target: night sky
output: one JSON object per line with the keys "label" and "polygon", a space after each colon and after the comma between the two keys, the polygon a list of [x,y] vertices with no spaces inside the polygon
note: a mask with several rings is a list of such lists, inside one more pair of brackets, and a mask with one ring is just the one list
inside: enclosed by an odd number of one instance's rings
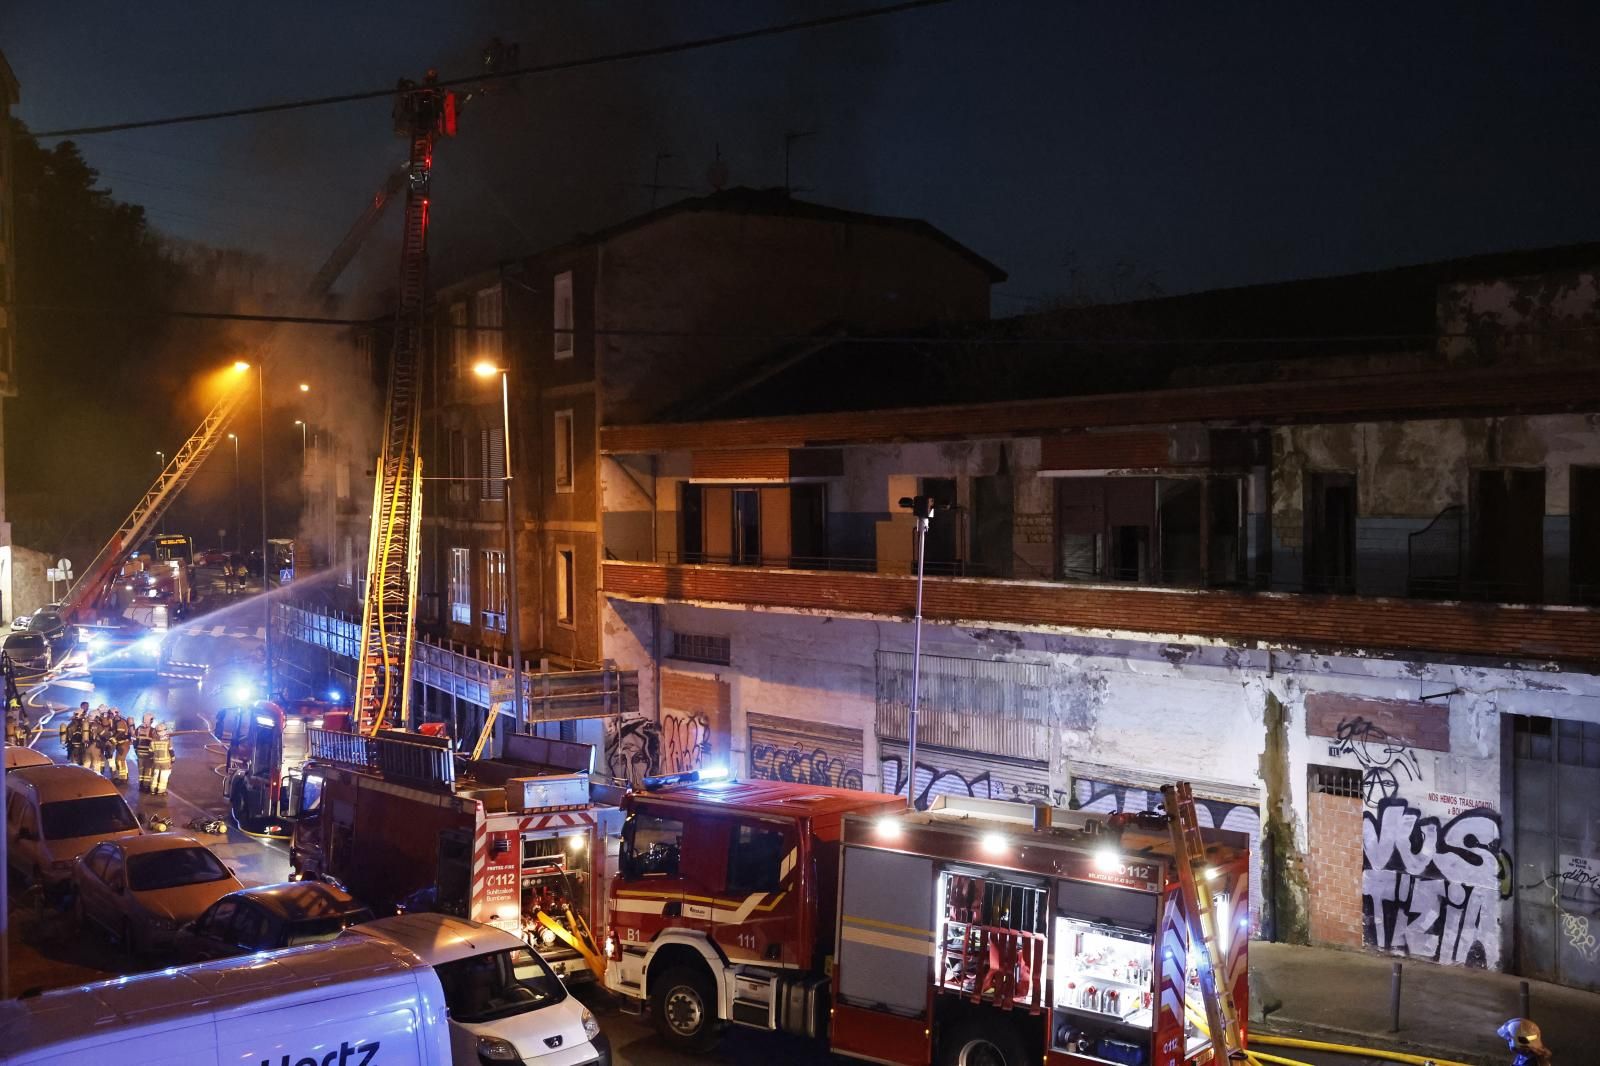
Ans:
{"label": "night sky", "polygon": [[[1289,5],[1113,4],[956,0],[950,5],[827,30],[524,81],[516,95],[489,99],[464,111],[461,137],[437,154],[435,276],[439,281],[649,208],[655,154],[663,153],[661,201],[708,191],[706,169],[720,147],[735,185],[781,185],[785,132],[816,132],[794,145],[793,182],[805,197],[849,208],[927,218],[1011,272],[994,310],[1012,314],[1056,295],[1119,296],[1119,276],[1174,292],[1600,238],[1600,82],[1592,51],[1600,32],[1600,5],[1434,3]],[[446,75],[470,73],[478,47],[494,33],[521,43],[524,63],[591,54],[867,6],[870,0],[813,3],[727,2],[355,3],[201,4],[9,3],[0,8],[0,43],[24,87],[20,116],[35,130],[386,86],[437,63]],[[120,197],[143,203],[164,232],[315,266],[403,152],[390,133],[387,100],[264,118],[83,138],[84,153]],[[380,239],[362,260],[355,284],[391,274],[390,246]]]}

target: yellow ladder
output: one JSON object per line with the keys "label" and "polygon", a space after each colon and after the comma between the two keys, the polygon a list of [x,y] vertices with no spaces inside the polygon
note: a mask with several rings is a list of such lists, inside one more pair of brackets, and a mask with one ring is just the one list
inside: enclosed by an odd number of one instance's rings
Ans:
{"label": "yellow ladder", "polygon": [[1219,930],[1213,896],[1210,887],[1206,854],[1197,820],[1191,787],[1186,781],[1161,787],[1176,853],[1181,892],[1191,920],[1191,928],[1201,942],[1199,982],[1209,1030],[1219,1058],[1243,1058],[1242,1033],[1231,990],[1218,991],[1214,962],[1220,955]]}

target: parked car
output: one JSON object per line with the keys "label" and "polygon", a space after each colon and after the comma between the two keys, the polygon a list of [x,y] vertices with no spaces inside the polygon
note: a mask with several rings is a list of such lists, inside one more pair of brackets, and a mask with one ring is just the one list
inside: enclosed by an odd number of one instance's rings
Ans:
{"label": "parked car", "polygon": [[[452,1066],[443,992],[434,969],[411,953],[392,944],[370,941],[319,944],[277,953],[167,969],[0,1002],[0,1061],[9,1066],[64,1066],[83,1062],[116,1066],[239,1066],[246,1063],[340,1063],[345,1066]],[[555,1057],[552,1062],[591,1061]]]}
{"label": "parked car", "polygon": [[101,843],[86,852],[71,872],[75,891],[74,910],[81,926],[97,925],[135,956],[152,954],[172,947],[178,929],[194,921],[220,898],[243,887],[232,872],[210,849],[192,836],[180,833],[160,833]]}
{"label": "parked car", "polygon": [[459,1064],[479,1062],[538,1063],[545,1056],[562,1063],[610,1063],[610,1047],[592,1013],[572,996],[550,966],[518,937],[495,927],[440,914],[405,914],[354,926],[340,934],[339,941],[350,939],[373,940],[403,947],[434,967],[444,991],[453,1061]]}
{"label": "parked car", "polygon": [[24,614],[15,617],[10,624],[11,631],[25,631],[30,627],[32,614]]}
{"label": "parked car", "polygon": [[86,648],[86,664],[92,679],[126,675],[149,675],[159,671],[164,651],[163,632],[122,617],[106,625],[81,627]]}
{"label": "parked car", "polygon": [[7,744],[4,748],[4,769],[8,771],[35,766],[48,766],[53,765],[53,761],[47,756],[29,747]]}
{"label": "parked car", "polygon": [[9,657],[16,668],[23,673],[41,673],[49,669],[53,661],[52,646],[44,635],[29,631],[7,633],[0,643],[0,649]]}
{"label": "parked car", "polygon": [[196,565],[210,567],[223,567],[229,565],[230,557],[228,552],[220,548],[213,548],[201,551],[196,560]]}
{"label": "parked car", "polygon": [[50,765],[18,769],[5,774],[9,866],[23,877],[42,886],[47,896],[62,896],[71,886],[71,876],[76,860],[99,842],[143,835],[134,814],[113,783],[86,768],[73,765]]}
{"label": "parked car", "polygon": [[373,910],[335,886],[320,882],[300,881],[258,886],[235,891],[218,899],[195,921],[180,928],[175,938],[175,955],[185,963],[247,953],[293,947],[330,940],[348,927],[374,919]]}

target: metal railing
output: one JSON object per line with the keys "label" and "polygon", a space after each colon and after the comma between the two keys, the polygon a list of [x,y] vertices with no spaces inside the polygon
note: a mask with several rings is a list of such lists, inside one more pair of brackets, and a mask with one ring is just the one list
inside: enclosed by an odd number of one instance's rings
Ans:
{"label": "metal railing", "polygon": [[[564,668],[545,659],[524,667],[523,692],[526,723],[609,716],[638,709],[637,673],[618,669],[613,661]],[[509,704],[511,670],[508,656],[496,652],[437,642],[418,636],[413,640],[411,674],[413,682],[487,709],[498,703]],[[275,631],[294,641],[330,652],[341,658],[353,660],[359,648],[359,624],[353,619],[294,604],[275,604]]]}

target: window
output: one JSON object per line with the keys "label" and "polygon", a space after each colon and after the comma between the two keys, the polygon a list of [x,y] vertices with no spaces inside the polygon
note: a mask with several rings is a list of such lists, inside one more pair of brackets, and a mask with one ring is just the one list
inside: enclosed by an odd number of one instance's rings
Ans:
{"label": "window", "polygon": [[340,582],[342,586],[349,587],[354,585],[355,579],[355,561],[352,536],[346,535],[342,537],[340,551],[342,570]]}
{"label": "window", "polygon": [[572,273],[568,271],[556,276],[553,285],[553,325],[554,331],[553,344],[555,359],[571,358],[574,350],[574,317],[572,282]]}
{"label": "window", "polygon": [[468,548],[451,548],[449,578],[450,616],[452,622],[471,625],[472,619],[470,584],[470,566]]}
{"label": "window", "polygon": [[1545,494],[1545,471],[1541,468],[1498,468],[1473,471],[1469,532],[1470,592],[1478,598],[1492,601],[1534,603],[1543,600],[1543,569]]}
{"label": "window", "polygon": [[501,286],[496,285],[475,293],[475,324],[474,343],[476,357],[499,363],[502,351],[502,333],[500,328],[503,324],[502,295]]}
{"label": "window", "polygon": [[1307,591],[1338,593],[1355,592],[1357,497],[1355,474],[1317,471],[1308,475],[1305,487],[1304,514],[1304,582]]}
{"label": "window", "polygon": [[786,849],[782,830],[756,825],[740,824],[734,827],[729,853],[726,890],[730,894],[744,894],[776,891],[779,885],[781,865]]}
{"label": "window", "polygon": [[676,659],[722,665],[731,665],[731,638],[708,635],[674,632],[672,657]]}
{"label": "window", "polygon": [[468,499],[470,490],[469,477],[468,441],[466,433],[461,429],[450,429],[447,438],[446,475],[453,480],[447,483],[447,499],[452,502],[463,502]]}
{"label": "window", "polygon": [[239,906],[239,900],[225,897],[209,909],[198,922],[198,927],[201,934],[221,939],[226,939],[228,928]]}
{"label": "window", "polygon": [[1600,605],[1600,467],[1575,466],[1570,467],[1570,559],[1571,602],[1578,604]]}
{"label": "window", "polygon": [[499,426],[480,430],[481,500],[503,500],[505,493],[505,457],[503,429]]}
{"label": "window", "polygon": [[1361,769],[1318,765],[1309,765],[1308,770],[1309,791],[1313,794],[1322,794],[1343,797],[1363,797],[1363,777]]}
{"label": "window", "polygon": [[1146,477],[1070,477],[1058,479],[1056,491],[1056,578],[1069,581],[1116,581],[1178,585],[1232,585],[1242,580],[1244,561],[1242,481],[1236,477],[1154,478]]}
{"label": "window", "polygon": [[335,464],[335,494],[338,500],[349,500],[351,495],[351,464],[347,458]]}
{"label": "window", "polygon": [[733,543],[732,562],[741,565],[761,565],[761,514],[759,490],[752,488],[735,488],[732,495],[733,529]]}
{"label": "window", "polygon": [[246,948],[258,948],[266,946],[265,942],[268,923],[266,914],[256,905],[241,903],[229,927],[228,939],[235,945]]}
{"label": "window", "polygon": [[523,1014],[564,1001],[567,993],[560,980],[541,958],[524,947],[475,955],[439,964],[435,968],[444,991],[449,1016],[455,1021],[470,1024],[482,1024]]}
{"label": "window", "polygon": [[132,856],[128,863],[129,887],[135,891],[154,891],[223,880],[230,877],[228,871],[209,849],[202,847],[169,849]]}
{"label": "window", "polygon": [[462,376],[466,370],[462,356],[469,341],[467,330],[467,306],[463,301],[449,305],[445,337],[441,346],[444,356],[444,367],[447,380],[454,380]]}
{"label": "window", "polygon": [[676,877],[679,871],[683,825],[681,821],[641,812],[636,812],[627,818],[623,830],[619,863],[622,875],[629,880],[647,877]]}
{"label": "window", "polygon": [[575,610],[575,551],[569,547],[558,548],[556,555],[556,602],[558,614],[557,619],[558,623],[571,626],[574,622]]}
{"label": "window", "polygon": [[573,413],[570,409],[554,413],[554,484],[557,492],[573,492],[575,480],[574,473],[574,448]]}
{"label": "window", "polygon": [[504,551],[494,550],[482,551],[484,601],[483,622],[485,629],[506,632],[507,592],[506,557]]}

